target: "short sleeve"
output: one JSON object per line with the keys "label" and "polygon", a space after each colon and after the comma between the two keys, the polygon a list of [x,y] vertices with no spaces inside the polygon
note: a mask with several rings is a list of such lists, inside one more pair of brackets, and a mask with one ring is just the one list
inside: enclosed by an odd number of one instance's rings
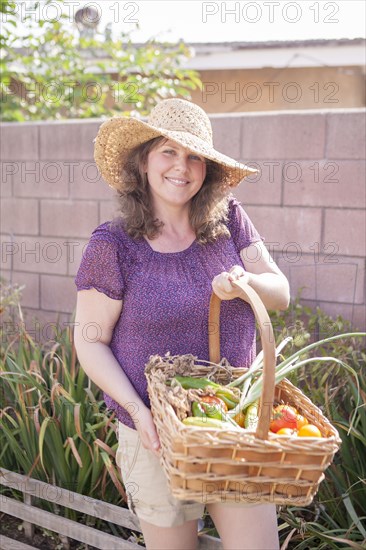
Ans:
{"label": "short sleeve", "polygon": [[113,299],[117,300],[121,300],[123,296],[125,287],[121,267],[121,261],[118,240],[110,231],[107,224],[103,224],[94,231],[84,252],[78,272],[75,281],[77,290],[84,290],[93,288]]}
{"label": "short sleeve", "polygon": [[237,250],[240,251],[255,242],[264,241],[264,239],[258,232],[247,214],[241,205],[235,197],[231,197],[229,204],[229,215],[228,226]]}

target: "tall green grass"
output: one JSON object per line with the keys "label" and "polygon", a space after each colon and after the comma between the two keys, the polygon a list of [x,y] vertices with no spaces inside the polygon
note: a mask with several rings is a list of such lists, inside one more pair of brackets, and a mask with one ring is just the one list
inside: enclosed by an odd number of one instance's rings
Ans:
{"label": "tall green grass", "polygon": [[[90,381],[77,361],[70,331],[66,330],[59,334],[55,343],[42,346],[34,341],[24,329],[20,329],[17,336],[3,346],[0,367],[1,386],[0,403],[1,424],[0,437],[0,463],[2,467],[83,494],[117,504],[126,499],[119,472],[114,460],[117,447],[116,423],[113,417],[107,416],[100,392]],[[69,518],[72,513],[66,512]]]}

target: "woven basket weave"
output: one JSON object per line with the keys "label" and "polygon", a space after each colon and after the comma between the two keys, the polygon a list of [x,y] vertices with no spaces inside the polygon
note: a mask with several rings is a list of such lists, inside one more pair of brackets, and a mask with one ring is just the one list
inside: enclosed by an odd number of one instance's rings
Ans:
{"label": "woven basket weave", "polygon": [[[168,353],[165,357],[152,356],[145,371],[153,416],[162,446],[161,461],[174,496],[179,499],[193,500],[205,503],[222,502],[254,504],[267,502],[302,506],[310,504],[324,476],[324,471],[330,464],[341,443],[338,433],[317,407],[297,388],[287,380],[282,380],[275,388],[275,348],[272,327],[264,306],[253,289],[239,280],[233,284],[242,292],[240,297],[251,304],[260,330],[264,359],[262,395],[258,426],[255,432],[246,431],[240,432],[188,426],[180,421],[189,414],[189,404],[187,394],[178,387],[172,389],[165,383],[177,374],[209,378],[218,383],[226,384],[242,375],[247,369],[229,367],[224,360],[220,362],[219,319],[221,300],[214,294],[210,297],[209,326],[217,328],[209,333],[210,363],[198,360],[191,355],[171,357]],[[268,433],[273,402],[283,402],[293,406],[321,431],[323,438],[298,438]]]}

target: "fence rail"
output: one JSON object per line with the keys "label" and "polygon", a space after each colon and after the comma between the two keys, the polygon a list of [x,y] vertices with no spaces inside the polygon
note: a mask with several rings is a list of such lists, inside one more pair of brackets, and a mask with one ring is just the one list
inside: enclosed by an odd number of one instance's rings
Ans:
{"label": "fence rail", "polygon": [[[117,525],[138,532],[142,532],[137,517],[128,510],[118,506],[106,503],[102,501],[19,474],[0,468],[0,484],[7,488],[19,491],[23,494],[24,502],[2,495],[0,509],[4,513],[23,520],[28,527],[27,532],[31,532],[30,527],[37,526],[48,529],[59,534],[100,549],[109,548],[115,550],[125,549],[132,550],[142,549],[138,544],[104,532],[92,527],[81,524],[57,514],[43,510],[35,505],[35,499],[43,499],[56,504]],[[199,550],[221,550],[222,546],[219,539],[205,535],[199,535]],[[16,549],[30,549],[35,548],[2,536],[0,543],[0,548],[5,550]]]}

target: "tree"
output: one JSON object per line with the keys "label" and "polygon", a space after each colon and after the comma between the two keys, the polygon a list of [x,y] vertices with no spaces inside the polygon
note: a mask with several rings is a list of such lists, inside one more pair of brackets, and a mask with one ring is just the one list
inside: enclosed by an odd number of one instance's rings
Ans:
{"label": "tree", "polygon": [[[119,38],[113,39],[109,28],[106,34],[98,32],[92,37],[78,37],[69,15],[60,9],[65,7],[64,0],[58,0],[61,15],[54,19],[44,19],[43,14],[48,12],[43,8],[55,0],[42,1],[42,9],[37,12],[38,2],[27,8],[28,15],[32,10],[39,15],[35,29],[31,15],[24,17],[16,11],[14,2],[0,0],[2,8],[14,23],[6,31],[7,35],[3,45],[1,89],[2,121],[20,121],[74,118],[108,117],[118,114],[128,114],[136,112],[147,114],[159,99],[178,95],[190,99],[190,91],[202,86],[197,72],[182,68],[183,63],[190,55],[190,49],[182,42],[176,44],[160,43],[153,39],[138,47],[132,43],[132,32],[121,34]],[[22,38],[16,35],[15,28],[21,21],[28,31]],[[15,42],[19,43],[19,47],[14,47]]]}

